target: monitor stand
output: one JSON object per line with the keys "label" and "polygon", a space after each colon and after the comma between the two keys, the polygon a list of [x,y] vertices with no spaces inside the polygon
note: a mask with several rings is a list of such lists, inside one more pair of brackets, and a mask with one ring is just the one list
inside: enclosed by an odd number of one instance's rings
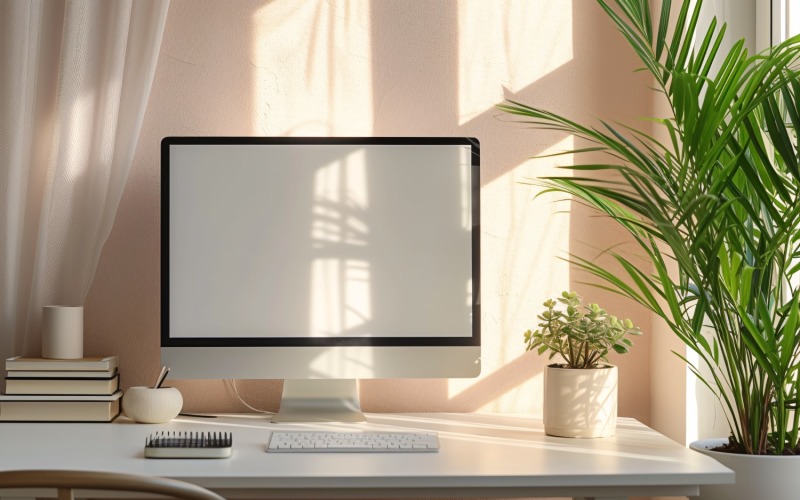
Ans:
{"label": "monitor stand", "polygon": [[287,422],[365,422],[366,418],[361,411],[359,403],[357,381],[352,379],[286,379],[284,383],[279,412],[272,419],[272,423]]}

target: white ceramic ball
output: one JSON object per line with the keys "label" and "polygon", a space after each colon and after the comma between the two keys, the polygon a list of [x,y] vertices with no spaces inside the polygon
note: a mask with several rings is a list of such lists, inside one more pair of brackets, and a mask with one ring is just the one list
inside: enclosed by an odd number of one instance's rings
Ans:
{"label": "white ceramic ball", "polygon": [[182,409],[183,401],[180,391],[173,387],[165,387],[157,388],[139,386],[129,388],[125,393],[122,400],[123,410],[128,417],[139,423],[166,423],[176,417]]}

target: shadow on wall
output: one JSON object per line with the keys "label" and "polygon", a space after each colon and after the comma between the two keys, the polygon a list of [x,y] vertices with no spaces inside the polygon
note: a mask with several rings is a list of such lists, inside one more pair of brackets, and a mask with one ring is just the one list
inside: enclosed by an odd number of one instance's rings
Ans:
{"label": "shadow on wall", "polygon": [[[464,89],[463,76],[455,62],[472,56],[458,53],[470,44],[463,43],[471,38],[474,46],[480,33],[461,34],[457,10],[422,4],[411,10],[396,2],[373,3],[372,20],[373,62],[392,60],[396,65],[374,64],[373,69],[374,135],[433,135],[445,133],[460,136],[476,136],[481,140],[483,188],[502,178],[536,155],[546,153],[568,137],[561,133],[537,131],[512,123],[492,106],[464,121],[459,96],[453,89]],[[507,244],[498,261],[488,261],[484,252],[483,272],[484,316],[484,375],[476,381],[466,381],[464,390],[453,391],[453,380],[361,381],[363,404],[367,411],[404,411],[413,406],[426,411],[475,411],[483,409],[508,410],[492,404],[534,378],[539,378],[547,359],[531,353],[522,354],[522,332],[533,324],[518,329],[519,320],[535,322],[534,312],[540,304],[512,300],[513,290],[505,290],[497,277],[516,272],[515,263],[524,259],[551,258],[523,245]],[[504,89],[504,98],[541,106],[583,120],[596,116],[624,118],[619,111],[642,115],[650,109],[645,92],[619,92],[619,87],[647,84],[644,80],[632,78],[632,54],[594,2],[572,3],[572,58],[522,88]],[[650,386],[647,366],[649,340],[641,340],[628,358],[611,360],[620,365],[622,392],[620,414],[649,421],[649,410],[646,403]],[[614,232],[614,240],[609,240],[608,232],[615,228],[592,219],[582,210],[581,217],[559,214],[570,227],[568,246],[560,249],[564,255],[580,247],[582,251],[597,252],[586,243],[601,241],[626,241],[624,233]],[[627,310],[632,305],[614,295],[590,288],[585,293],[611,310],[631,317],[638,324],[647,324],[647,313]],[[510,32],[508,24],[521,22],[507,9],[498,21],[486,28]],[[512,59],[506,38],[506,65],[513,76],[515,64],[538,64],[538,60]],[[487,292],[505,295],[499,309],[487,307]],[[514,395],[518,412],[530,409],[529,394]],[[439,75],[435,81],[447,83],[414,91],[431,74]],[[568,286],[572,289],[585,289],[580,276],[570,273]],[[522,20],[534,31],[548,20],[543,17]],[[487,203],[513,203],[517,200],[483,199],[484,213],[494,211]],[[397,43],[406,38],[422,39],[426,50],[420,50],[420,44]],[[484,247],[491,222],[483,219]],[[542,216],[531,210],[525,210],[522,217]],[[606,54],[631,53],[631,57],[610,57]],[[420,119],[428,110],[436,111],[422,123]],[[556,294],[556,290],[537,290],[545,296]],[[529,190],[522,203],[531,204]],[[486,15],[487,24],[499,19]],[[598,44],[596,40],[609,40],[609,45]],[[481,73],[469,78],[486,78]],[[542,174],[532,169],[530,176]]]}
{"label": "shadow on wall", "polygon": [[[563,256],[579,241],[608,241],[608,225],[579,221],[567,214],[549,217],[553,207],[530,201],[532,190],[516,183],[525,175],[514,170],[530,168],[529,157],[551,151],[568,138],[564,134],[536,131],[511,123],[493,107],[506,97],[578,118],[644,115],[650,107],[643,100],[633,101],[642,82],[631,79],[634,59],[617,56],[629,51],[595,2],[350,2],[313,4],[282,1],[223,4],[172,0],[162,51],[133,169],[87,305],[87,353],[120,352],[123,384],[144,385],[158,372],[159,302],[158,249],[158,141],[166,135],[302,135],[475,136],[481,140],[482,164],[483,312],[484,374],[478,380],[373,380],[360,382],[365,411],[535,411],[539,403],[529,389],[537,383],[547,359],[523,351],[522,332],[531,326],[541,301],[561,291],[530,279],[518,263],[540,261],[546,270],[555,262],[551,250],[523,242],[520,232],[533,219],[545,219],[542,231],[556,231],[561,216],[570,228],[569,240],[557,243]],[[639,367],[650,353],[641,339],[626,361],[620,360],[620,414],[647,421],[648,371]],[[188,411],[246,411],[222,381],[178,381]],[[281,381],[244,381],[238,386],[245,399],[256,407],[276,410]],[[613,312],[626,305],[593,291],[591,298]],[[562,287],[578,287],[572,276],[553,278]],[[557,33],[571,33],[571,47],[563,47]],[[569,55],[555,62],[549,56],[557,52]],[[497,50],[486,48],[489,37]],[[512,185],[495,191],[500,182]],[[518,275],[524,286],[509,278]]]}

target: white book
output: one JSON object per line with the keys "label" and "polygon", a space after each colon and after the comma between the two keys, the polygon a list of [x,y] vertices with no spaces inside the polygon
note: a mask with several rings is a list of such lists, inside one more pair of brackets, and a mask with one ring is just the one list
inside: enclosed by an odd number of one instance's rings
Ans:
{"label": "white book", "polygon": [[95,357],[88,357],[77,359],[57,359],[37,358],[16,356],[6,360],[5,367],[8,371],[24,370],[45,371],[107,371],[118,367],[118,356]]}
{"label": "white book", "polygon": [[7,379],[15,379],[19,378],[26,379],[38,378],[45,379],[112,379],[117,373],[117,368],[110,369],[112,370],[96,371],[62,371],[40,370],[17,370],[9,371],[7,375]]}
{"label": "white book", "polygon": [[32,378],[6,378],[6,395],[111,395],[119,389],[119,374],[107,379],[95,379],[79,378],[75,379],[59,378],[54,379]]}
{"label": "white book", "polygon": [[37,400],[35,401],[17,400],[0,401],[0,422],[111,422],[121,413],[120,398],[115,400],[111,401],[92,400],[50,401]]}
{"label": "white book", "polygon": [[12,395],[6,394],[0,395],[0,403],[7,402],[30,402],[53,401],[68,401],[72,402],[95,401],[108,402],[120,399],[123,392],[119,390],[110,395],[26,395],[16,394]]}

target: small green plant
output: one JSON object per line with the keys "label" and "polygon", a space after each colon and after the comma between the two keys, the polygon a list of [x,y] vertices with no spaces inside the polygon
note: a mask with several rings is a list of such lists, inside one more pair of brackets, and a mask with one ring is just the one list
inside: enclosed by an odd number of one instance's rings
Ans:
{"label": "small green plant", "polygon": [[566,307],[566,311],[556,310],[556,301],[551,299],[544,302],[545,310],[538,316],[540,329],[525,332],[526,351],[536,350],[540,354],[550,350],[550,360],[559,353],[566,363],[558,366],[579,369],[589,369],[601,367],[601,362],[608,363],[607,354],[612,349],[618,353],[627,353],[632,344],[629,335],[640,335],[641,331],[629,319],[621,320],[609,314],[597,304],[583,305],[581,297],[577,293],[564,291],[557,300]]}

